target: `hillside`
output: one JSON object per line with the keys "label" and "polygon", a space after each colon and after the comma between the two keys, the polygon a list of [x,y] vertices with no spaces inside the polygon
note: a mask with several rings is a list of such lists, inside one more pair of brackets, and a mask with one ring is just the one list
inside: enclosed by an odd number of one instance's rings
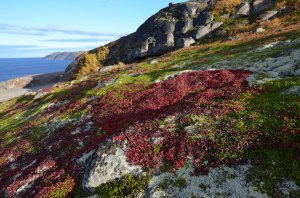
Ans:
{"label": "hillside", "polygon": [[56,52],[45,56],[44,59],[55,60],[74,60],[80,55],[85,52],[81,51],[79,52]]}
{"label": "hillside", "polygon": [[[300,24],[298,10],[281,15],[281,26],[275,26],[272,19],[269,28],[263,26],[265,31],[256,31],[263,22],[255,22],[251,29],[239,27],[229,40],[216,37],[210,37],[197,42],[191,46],[161,55],[98,68],[100,71],[79,77],[75,80],[61,83],[54,88],[44,89],[35,94],[23,96],[0,104],[0,197],[300,197],[300,191],[300,49]],[[243,19],[233,19],[234,25],[228,22],[231,32]],[[296,1],[288,1],[288,6],[295,8],[300,4]],[[95,50],[78,57],[78,61]]]}
{"label": "hillside", "polygon": [[226,1],[224,0],[192,0],[184,3],[172,4],[156,13],[147,20],[133,33],[108,44],[87,52],[78,57],[73,63],[69,65],[65,72],[65,79],[71,80],[82,77],[82,76],[99,71],[102,67],[120,63],[130,63],[137,60],[153,56],[161,55],[175,50],[193,45],[197,43],[202,43],[209,39],[228,40],[236,38],[238,34],[245,32],[265,31],[265,30],[289,25],[299,21],[299,1],[295,0],[291,0],[287,1],[283,0],[249,0],[251,1],[233,0]]}

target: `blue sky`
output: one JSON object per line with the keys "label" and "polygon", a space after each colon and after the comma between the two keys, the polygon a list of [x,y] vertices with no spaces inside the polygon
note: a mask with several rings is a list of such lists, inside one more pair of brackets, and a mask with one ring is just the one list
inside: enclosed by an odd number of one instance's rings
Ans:
{"label": "blue sky", "polygon": [[[120,37],[135,31],[146,19],[161,9],[167,6],[170,0],[0,0],[0,6],[1,10],[0,15],[0,58],[23,57],[40,57],[56,51],[76,51],[92,49],[99,46],[103,45]],[[174,4],[183,0],[173,0]]]}

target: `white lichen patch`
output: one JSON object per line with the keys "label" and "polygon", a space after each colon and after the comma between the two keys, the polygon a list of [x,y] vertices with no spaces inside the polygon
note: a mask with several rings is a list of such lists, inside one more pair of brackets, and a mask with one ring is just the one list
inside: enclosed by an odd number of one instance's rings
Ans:
{"label": "white lichen patch", "polygon": [[40,174],[45,172],[51,169],[51,167],[45,165],[45,166],[40,167],[35,171]]}
{"label": "white lichen patch", "polygon": [[14,197],[19,197],[19,194],[24,192],[30,189],[33,185],[35,180],[39,178],[40,177],[36,175],[32,177],[25,182],[27,183],[25,183],[20,187],[17,189],[14,195]]}
{"label": "white lichen patch", "polygon": [[19,177],[21,176],[21,173],[17,173],[17,174],[13,176],[12,181],[14,181]]}
{"label": "white lichen patch", "polygon": [[[159,175],[154,176],[150,182],[148,187],[150,190],[150,197],[177,197],[181,198],[194,196],[197,197],[223,197],[221,196],[230,197],[267,197],[267,195],[258,192],[256,188],[252,185],[246,182],[246,174],[251,165],[242,165],[235,167],[231,168],[226,166],[222,166],[218,168],[212,169],[207,176],[203,175],[199,176],[191,176],[191,174],[194,170],[193,166],[190,164],[186,167],[178,170],[176,174],[168,173],[163,173]],[[178,181],[185,181],[183,186],[177,186]]]}
{"label": "white lichen patch", "polygon": [[33,161],[28,165],[22,168],[24,169],[21,170],[24,170],[30,167],[38,161],[35,160]]}
{"label": "white lichen patch", "polygon": [[17,168],[17,164],[16,163],[12,163],[10,166],[11,171],[12,170],[15,170]]}
{"label": "white lichen patch", "polygon": [[92,121],[91,121],[87,123],[84,129],[86,131],[87,131],[91,130],[94,124]]}
{"label": "white lichen patch", "polygon": [[50,108],[56,107],[60,107],[64,106],[70,102],[69,100],[64,100],[66,101],[61,101],[56,103],[52,103],[47,107]]}
{"label": "white lichen patch", "polygon": [[96,89],[98,89],[109,86],[115,83],[116,82],[115,79],[111,79],[113,80],[103,81],[99,80],[101,81],[99,81],[97,87],[96,85]]}
{"label": "white lichen patch", "polygon": [[165,128],[166,126],[170,126],[175,125],[178,118],[177,117],[172,115],[173,116],[169,116],[165,118],[162,122],[159,127],[161,128]]}
{"label": "white lichen patch", "polygon": [[281,192],[282,192],[285,197],[289,197],[291,194],[291,192],[298,191],[300,190],[300,189],[296,184],[294,181],[285,181],[278,186],[278,187]]}
{"label": "white lichen patch", "polygon": [[77,127],[74,132],[73,130],[71,133],[71,135],[75,135],[80,133],[80,128]]}
{"label": "white lichen patch", "polygon": [[161,82],[162,81],[177,77],[185,73],[187,73],[192,71],[194,70],[183,70],[181,71],[172,73],[172,74],[165,75],[165,76],[155,81],[157,83]]}
{"label": "white lichen patch", "polygon": [[[280,79],[285,77],[300,76],[300,51],[299,47],[300,39],[297,39],[292,41],[290,40],[279,42],[269,43],[262,47],[251,50],[238,55],[231,58],[223,59],[215,59],[213,63],[207,64],[198,64],[187,62],[181,67],[184,68],[188,65],[193,65],[190,67],[194,70],[198,70],[223,69],[243,69],[248,70],[253,72],[253,75],[248,78],[248,81],[251,86],[255,84],[262,84],[271,81]],[[262,78],[263,74],[266,78]],[[178,65],[177,68],[181,68]]]}
{"label": "white lichen patch", "polygon": [[8,161],[12,163],[13,162],[16,160],[12,154],[7,158]]}
{"label": "white lichen patch", "polygon": [[79,147],[77,148],[81,149],[80,148],[84,147],[84,142],[80,139],[77,140]]}
{"label": "white lichen patch", "polygon": [[154,145],[156,145],[162,142],[164,139],[163,137],[152,137],[152,141]]}

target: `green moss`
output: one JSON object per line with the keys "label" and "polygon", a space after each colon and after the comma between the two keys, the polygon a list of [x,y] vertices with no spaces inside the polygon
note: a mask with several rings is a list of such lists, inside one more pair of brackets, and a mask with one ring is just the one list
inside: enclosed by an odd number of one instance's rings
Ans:
{"label": "green moss", "polygon": [[160,191],[161,190],[165,190],[169,187],[172,186],[182,189],[186,187],[187,183],[185,179],[181,178],[174,181],[166,177],[165,177],[162,183],[158,184],[156,188],[156,190]]}
{"label": "green moss", "polygon": [[[250,151],[247,154],[248,158],[253,160],[257,163],[250,169],[247,176],[247,180],[252,183],[262,192],[267,194],[272,197],[285,197],[279,189],[280,184],[286,181],[295,181],[298,186],[300,186],[300,161],[295,159],[290,153],[285,151],[283,152],[278,149],[260,149],[256,150]],[[296,193],[299,197],[300,193],[299,189],[298,192],[292,192],[297,198]]]}
{"label": "green moss", "polygon": [[70,179],[68,179],[60,186],[54,187],[54,189],[50,192],[49,197],[57,198],[61,198],[68,197],[68,195],[71,193],[72,189],[73,184],[74,186],[74,181]]}
{"label": "green moss", "polygon": [[158,144],[154,146],[154,151],[155,155],[159,154],[161,150],[163,145],[162,144]]}
{"label": "green moss", "polygon": [[156,190],[166,190],[167,189],[169,185],[171,185],[173,181],[170,180],[166,177],[165,177],[162,183],[158,184],[156,188]]}
{"label": "green moss", "polygon": [[164,172],[171,172],[173,170],[174,166],[175,165],[171,162],[166,162],[163,167],[162,170]]}
{"label": "green moss", "polygon": [[185,179],[179,179],[174,182],[174,186],[175,186],[181,189],[185,188],[187,184]]}
{"label": "green moss", "polygon": [[208,191],[206,190],[210,188],[210,185],[207,185],[203,183],[200,183],[199,186],[199,188],[203,190],[204,192]]}
{"label": "green moss", "polygon": [[[298,186],[300,186],[300,162],[296,157],[300,148],[299,140],[300,140],[299,134],[289,132],[285,132],[285,130],[298,130],[300,127],[300,122],[297,118],[300,111],[299,96],[283,94],[284,91],[295,85],[299,86],[300,84],[299,78],[295,78],[291,79],[288,79],[270,82],[264,85],[266,92],[249,100],[246,111],[239,113],[241,114],[246,114],[255,116],[255,120],[249,120],[243,125],[258,129],[263,132],[263,145],[257,149],[247,150],[244,156],[254,162],[254,166],[250,170],[247,176],[247,180],[255,185],[261,192],[266,193],[272,197],[284,197],[284,196],[278,187],[283,181],[295,181]],[[300,191],[296,192],[293,192],[295,197],[300,196]],[[287,118],[291,120],[287,126],[285,120]],[[274,145],[274,141],[278,142]]]}
{"label": "green moss", "polygon": [[145,191],[145,190],[150,179],[150,177],[148,176],[139,176],[127,175],[119,179],[117,179],[108,183],[104,184],[103,184],[96,189],[97,194],[104,198],[119,197],[133,197],[138,193]]}

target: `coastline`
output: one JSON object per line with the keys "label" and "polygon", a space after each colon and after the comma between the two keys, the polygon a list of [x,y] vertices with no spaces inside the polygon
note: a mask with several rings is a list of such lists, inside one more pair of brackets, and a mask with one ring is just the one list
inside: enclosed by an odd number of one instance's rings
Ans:
{"label": "coastline", "polygon": [[61,76],[64,72],[54,72],[52,73],[36,74],[22,77],[9,80],[4,82],[0,82],[0,103],[4,102],[17,97],[35,92],[36,92],[41,89],[48,88],[53,86],[57,83],[61,81]]}

